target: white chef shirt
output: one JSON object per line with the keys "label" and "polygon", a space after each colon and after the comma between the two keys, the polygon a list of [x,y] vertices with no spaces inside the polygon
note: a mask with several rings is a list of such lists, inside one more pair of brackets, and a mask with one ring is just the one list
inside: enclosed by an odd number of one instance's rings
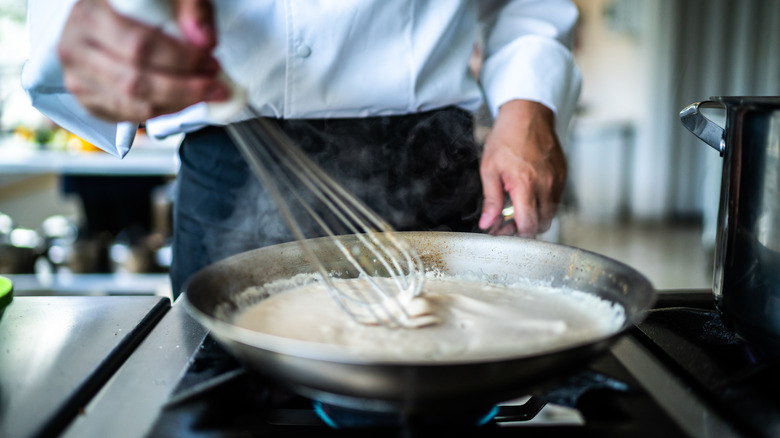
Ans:
{"label": "white chef shirt", "polygon": [[[247,89],[251,105],[263,115],[281,118],[315,118],[358,117],[406,114],[454,105],[474,111],[485,101],[494,116],[502,104],[515,98],[540,102],[555,111],[559,137],[565,132],[579,95],[581,78],[570,51],[573,28],[579,12],[569,0],[466,1],[462,0],[264,0],[241,1],[215,0],[219,44],[214,53],[229,76]],[[28,3],[31,54],[22,71],[22,83],[34,106],[56,123],[114,155],[123,156],[129,151],[138,125],[105,122],[87,113],[65,89],[56,47],[66,16],[75,0],[33,0]],[[147,132],[157,137],[191,131],[208,123],[204,104],[197,104],[177,113],[148,120]],[[475,41],[481,41],[485,58],[478,83],[467,66]]]}

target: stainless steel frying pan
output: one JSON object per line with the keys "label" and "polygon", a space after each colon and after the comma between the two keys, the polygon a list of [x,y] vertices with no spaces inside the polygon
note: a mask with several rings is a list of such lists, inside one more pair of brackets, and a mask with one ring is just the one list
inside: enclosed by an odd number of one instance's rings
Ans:
{"label": "stainless steel frying pan", "polygon": [[[247,288],[313,271],[296,242],[272,246],[242,253],[206,267],[191,278],[186,289],[185,302],[192,315],[211,331],[211,335],[229,351],[252,368],[287,384],[300,395],[347,407],[383,411],[421,412],[462,407],[467,404],[488,406],[522,395],[535,393],[558,383],[599,356],[626,330],[639,321],[654,302],[655,292],[649,281],[632,268],[603,256],[575,248],[535,240],[464,233],[428,232],[401,233],[419,252],[426,268],[434,268],[453,275],[478,275],[486,281],[511,284],[526,280],[544,281],[560,288],[573,288],[622,305],[625,309],[626,321],[619,331],[613,334],[573,345],[532,354],[466,359],[459,361],[440,362],[370,361],[329,346],[286,339],[245,330],[231,324],[231,315],[247,304],[240,294]],[[327,261],[330,269],[343,272],[339,254],[326,252],[331,245],[317,244],[323,240],[315,239],[310,242],[320,258]]]}

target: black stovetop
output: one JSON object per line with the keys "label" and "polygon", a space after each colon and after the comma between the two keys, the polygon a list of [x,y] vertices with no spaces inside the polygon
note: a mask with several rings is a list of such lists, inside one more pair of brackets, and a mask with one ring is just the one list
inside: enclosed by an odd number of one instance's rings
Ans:
{"label": "black stovetop", "polygon": [[[451,418],[429,420],[425,423],[400,417],[365,417],[307,400],[244,368],[210,338],[206,340],[153,427],[151,436],[232,437],[259,436],[279,437],[296,436],[418,436],[433,431],[461,436],[524,436],[673,437],[690,435],[658,398],[638,374],[627,369],[618,354],[613,349],[570,378],[558,389],[507,405],[501,405],[485,418],[486,412],[458,412]],[[732,333],[713,306],[710,293],[687,293],[662,295],[656,308],[649,312],[645,321],[626,335],[643,347],[688,388],[696,392],[709,412],[723,419],[738,436],[778,436],[780,429],[779,363],[775,359],[760,356]],[[544,406],[570,408],[580,420],[561,424],[537,421]],[[342,425],[336,429],[327,424],[334,421]]]}
{"label": "black stovetop", "polygon": [[661,300],[658,305],[637,328],[632,335],[638,338],[677,375],[684,377],[694,391],[711,404],[712,409],[734,424],[735,428],[749,436],[780,437],[780,355],[745,342],[735,334],[715,307],[709,294],[692,295],[670,295]]}
{"label": "black stovetop", "polygon": [[[316,412],[322,408],[317,403],[295,395],[272,382],[241,367],[209,337],[157,422],[151,436],[231,437],[252,436],[366,436],[367,427],[343,427],[337,430],[328,425]],[[595,435],[605,437],[616,436],[649,437],[661,432],[675,436],[682,434],[612,355],[605,355],[584,371],[571,377],[567,385],[549,393],[536,396],[520,405],[500,406],[495,416],[483,425],[450,423],[455,419],[444,419],[432,426],[407,427],[397,424],[385,424],[370,427],[370,435],[379,437],[415,436],[417,432],[457,430],[458,435],[485,436],[527,436],[547,435],[553,427],[572,436]],[[546,403],[575,408],[585,420],[585,426],[568,424],[561,426],[521,424],[533,418]],[[465,413],[458,413],[457,420],[461,420]],[[475,413],[475,419],[482,413]]]}

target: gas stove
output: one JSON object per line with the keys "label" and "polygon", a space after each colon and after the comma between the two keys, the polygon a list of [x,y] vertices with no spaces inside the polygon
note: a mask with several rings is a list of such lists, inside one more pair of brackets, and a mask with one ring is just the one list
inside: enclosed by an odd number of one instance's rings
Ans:
{"label": "gas stove", "polygon": [[83,406],[68,407],[72,417],[57,430],[50,429],[32,435],[59,435],[68,437],[127,436],[165,437],[326,436],[364,436],[389,437],[430,435],[432,431],[460,436],[490,437],[531,436],[666,437],[689,436],[780,437],[780,362],[736,338],[714,307],[710,291],[661,291],[656,307],[648,313],[646,320],[620,338],[608,352],[569,377],[565,382],[552,390],[480,409],[469,409],[421,418],[407,416],[402,412],[369,412],[343,408],[321,401],[306,399],[246,368],[229,355],[184,310],[180,302],[174,303],[162,318],[152,320],[150,331],[116,367],[110,378],[96,386]]}
{"label": "gas stove", "polygon": [[232,437],[247,436],[366,436],[389,437],[430,436],[431,432],[453,433],[457,436],[533,436],[550,433],[551,429],[575,436],[583,435],[649,437],[662,433],[679,436],[684,433],[641,389],[641,385],[609,354],[581,372],[572,376],[559,388],[548,393],[525,397],[483,409],[446,412],[421,418],[409,417],[400,412],[373,412],[354,410],[300,397],[240,366],[211,339],[207,338],[188,371],[171,397],[166,402],[151,431],[150,436]]}

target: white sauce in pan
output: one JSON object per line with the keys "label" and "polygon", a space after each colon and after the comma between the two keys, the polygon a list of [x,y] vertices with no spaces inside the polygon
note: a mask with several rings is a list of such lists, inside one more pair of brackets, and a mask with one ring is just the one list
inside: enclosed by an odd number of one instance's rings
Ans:
{"label": "white sauce in pan", "polygon": [[[354,321],[337,306],[321,283],[308,284],[275,294],[247,308],[235,317],[234,324],[252,330],[282,337],[346,347],[350,353],[373,359],[398,359],[412,361],[443,361],[528,355],[602,338],[618,331],[625,320],[624,309],[619,305],[584,292],[558,289],[542,285],[517,284],[513,285],[490,284],[480,281],[438,276],[426,279],[423,292],[440,323],[428,327],[392,329],[360,324]],[[366,280],[352,279],[339,281],[357,282]]]}

